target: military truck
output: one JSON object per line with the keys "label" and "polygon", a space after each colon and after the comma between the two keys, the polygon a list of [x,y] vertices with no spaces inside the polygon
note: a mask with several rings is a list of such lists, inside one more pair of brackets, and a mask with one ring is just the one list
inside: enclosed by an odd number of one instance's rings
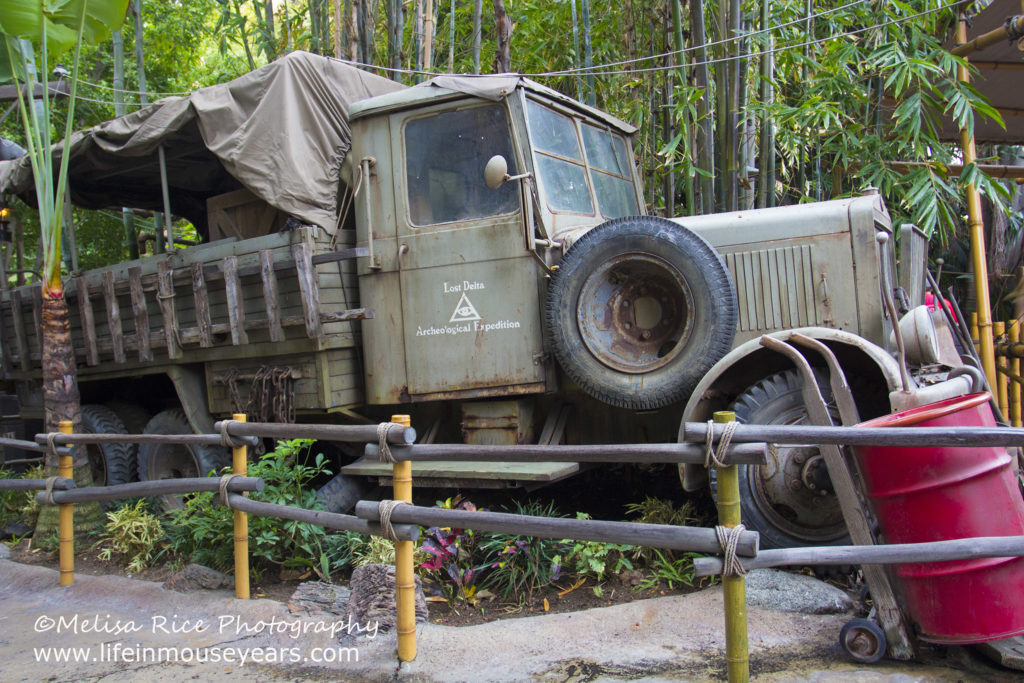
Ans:
{"label": "military truck", "polygon": [[[876,233],[893,234],[891,220],[878,194],[813,204],[670,220],[648,215],[631,141],[634,126],[521,76],[441,77],[408,89],[328,59],[296,52],[237,81],[165,101],[80,134],[72,146],[71,189],[75,203],[89,207],[133,206],[188,217],[204,237],[202,244],[161,253],[68,277],[67,290],[87,431],[210,432],[214,419],[245,411],[253,421],[378,421],[395,412],[410,413],[423,441],[492,444],[675,441],[680,419],[706,419],[713,409],[732,406],[743,419],[790,423],[804,418],[796,380],[785,360],[758,347],[761,334],[797,329],[830,345],[849,373],[864,418],[888,412],[900,377],[882,304],[885,268],[895,264],[891,239],[880,249]],[[781,449],[773,466],[744,473],[746,515],[771,544],[833,542],[845,534],[833,499],[808,488],[808,449]],[[27,420],[41,417],[38,284],[4,290],[0,308],[4,381]],[[107,482],[195,475],[228,463],[221,448],[152,445],[96,450],[96,475]],[[414,464],[418,485],[499,488],[541,486],[580,473],[577,463],[448,463]],[[353,503],[361,479],[387,480],[388,469],[324,443],[339,474],[321,490],[334,510]],[[897,298],[908,311],[921,302],[926,239],[907,227],[900,236],[905,270]],[[31,173],[11,162],[0,168],[0,188],[29,196]],[[688,490],[706,483],[705,474],[691,468],[683,476]],[[936,337],[931,317],[916,318],[922,337]]]}

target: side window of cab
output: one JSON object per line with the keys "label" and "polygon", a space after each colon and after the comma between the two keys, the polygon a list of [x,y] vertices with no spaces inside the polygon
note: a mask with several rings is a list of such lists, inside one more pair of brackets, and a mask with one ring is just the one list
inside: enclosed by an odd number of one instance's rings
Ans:
{"label": "side window of cab", "polygon": [[426,226],[459,221],[465,221],[515,213],[519,209],[518,185],[510,183],[491,191],[484,185],[483,172],[487,160],[498,153],[510,161],[509,174],[516,174],[508,117],[504,108],[496,103],[453,111],[448,111],[410,120],[404,126],[406,174],[410,223],[414,226]]}

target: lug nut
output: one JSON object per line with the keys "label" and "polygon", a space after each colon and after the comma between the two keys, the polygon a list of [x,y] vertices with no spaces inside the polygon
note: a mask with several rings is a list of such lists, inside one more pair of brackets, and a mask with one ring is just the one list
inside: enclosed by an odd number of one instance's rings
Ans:
{"label": "lug nut", "polygon": [[790,489],[793,491],[797,491],[801,488],[801,484],[800,480],[796,479],[791,479],[788,484]]}

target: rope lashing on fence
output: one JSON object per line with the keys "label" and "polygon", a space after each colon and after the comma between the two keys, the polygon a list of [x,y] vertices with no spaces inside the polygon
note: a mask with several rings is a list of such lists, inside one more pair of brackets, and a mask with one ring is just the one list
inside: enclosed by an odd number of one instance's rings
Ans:
{"label": "rope lashing on fence", "polygon": [[737,549],[742,533],[746,529],[742,523],[734,527],[728,527],[720,525],[715,527],[716,536],[724,554],[722,576],[743,576],[747,574],[747,570],[743,565],[737,555]]}
{"label": "rope lashing on fence", "polygon": [[237,478],[245,477],[241,474],[236,473],[232,474],[227,474],[220,477],[218,489],[220,497],[221,504],[230,508],[232,507],[228,495],[228,487],[231,481]]}
{"label": "rope lashing on fence", "polygon": [[392,514],[397,507],[401,505],[409,505],[408,501],[386,499],[381,501],[379,506],[380,522],[384,538],[396,543],[400,540],[397,536],[391,522]]}
{"label": "rope lashing on fence", "polygon": [[728,465],[724,462],[732,439],[737,427],[740,423],[736,422],[731,422],[725,423],[725,428],[719,440],[717,454],[714,449],[714,421],[710,419],[707,423],[707,429],[705,442],[706,448],[704,466],[709,469],[712,465],[719,467],[724,467]]}
{"label": "rope lashing on fence", "polygon": [[240,438],[233,436],[230,432],[231,427],[240,424],[244,424],[240,421],[231,419],[226,419],[218,423],[221,440],[221,445],[227,448],[238,448],[242,446],[247,445],[245,441]]}
{"label": "rope lashing on fence", "polygon": [[51,432],[46,435],[47,447],[47,455],[51,457],[53,460],[57,460],[59,457],[55,440],[60,433],[58,432]]}
{"label": "rope lashing on fence", "polygon": [[392,464],[399,462],[393,456],[388,439],[389,430],[394,426],[403,427],[395,423],[385,422],[378,424],[377,429],[379,456],[381,462]]}
{"label": "rope lashing on fence", "polygon": [[54,483],[62,477],[53,476],[45,479],[44,497],[44,505],[52,506],[56,504],[53,498]]}

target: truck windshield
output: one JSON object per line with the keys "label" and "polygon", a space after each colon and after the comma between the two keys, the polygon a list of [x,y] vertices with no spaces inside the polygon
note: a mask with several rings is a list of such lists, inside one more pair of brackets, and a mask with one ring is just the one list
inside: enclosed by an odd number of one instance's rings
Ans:
{"label": "truck windshield", "polygon": [[554,212],[594,215],[595,195],[598,210],[602,216],[609,219],[639,213],[632,177],[632,169],[625,142],[622,137],[591,124],[578,121],[531,100],[527,100],[527,111],[536,167],[541,188],[549,209]]}
{"label": "truck windshield", "polygon": [[509,183],[496,190],[490,190],[484,185],[483,170],[490,156],[501,154],[509,162],[509,174],[517,174],[508,121],[504,108],[498,105],[488,105],[461,110],[445,112],[409,121],[404,130],[408,201],[411,223],[415,225],[429,225],[457,221],[462,221],[514,213],[519,206],[517,184]]}

